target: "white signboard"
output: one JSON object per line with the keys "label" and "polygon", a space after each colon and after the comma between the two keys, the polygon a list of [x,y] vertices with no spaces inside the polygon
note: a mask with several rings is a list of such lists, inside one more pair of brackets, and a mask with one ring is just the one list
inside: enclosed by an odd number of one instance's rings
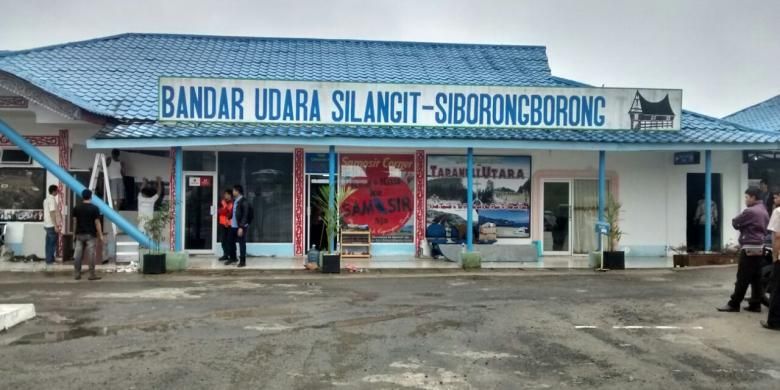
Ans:
{"label": "white signboard", "polygon": [[680,130],[682,91],[665,89],[525,87],[354,83],[162,77],[159,81],[159,120],[166,121],[345,125],[376,126],[406,126],[618,130]]}

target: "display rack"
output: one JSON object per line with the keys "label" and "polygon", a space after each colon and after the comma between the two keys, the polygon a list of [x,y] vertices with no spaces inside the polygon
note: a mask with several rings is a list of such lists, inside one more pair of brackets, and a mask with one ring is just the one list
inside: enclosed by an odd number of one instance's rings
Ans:
{"label": "display rack", "polygon": [[343,230],[341,233],[340,245],[341,249],[341,258],[369,258],[371,249],[371,238],[370,231]]}

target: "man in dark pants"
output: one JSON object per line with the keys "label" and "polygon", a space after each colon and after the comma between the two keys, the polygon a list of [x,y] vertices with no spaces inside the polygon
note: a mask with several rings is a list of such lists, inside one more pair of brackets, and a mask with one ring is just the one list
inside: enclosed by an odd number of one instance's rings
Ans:
{"label": "man in dark pants", "polygon": [[96,245],[103,242],[103,235],[99,209],[91,203],[92,193],[89,189],[84,189],[81,195],[82,199],[82,203],[74,207],[72,214],[73,216],[75,229],[74,276],[76,280],[81,280],[81,269],[83,256],[86,255],[89,260],[89,280],[97,280],[102,279],[96,275],[95,270]]}
{"label": "man in dark pants", "polygon": [[[760,312],[762,291],[761,286],[761,270],[763,262],[763,253],[762,248],[766,234],[766,229],[769,219],[766,208],[762,201],[760,189],[750,187],[745,193],[745,203],[747,207],[742,213],[733,219],[732,224],[735,229],[739,230],[740,255],[736,282],[734,291],[728,304],[717,309],[722,312],[739,312],[741,303],[745,296],[748,286],[751,285],[751,297],[745,311]],[[750,248],[757,248],[756,251]]]}
{"label": "man in dark pants", "polygon": [[767,229],[771,232],[773,253],[773,265],[772,280],[770,284],[771,289],[771,297],[769,305],[769,312],[767,321],[761,321],[761,325],[765,328],[775,330],[780,330],[780,193],[775,193],[773,197],[773,202],[776,207],[773,212]]}
{"label": "man in dark pants", "polygon": [[[247,199],[243,195],[243,188],[240,184],[233,187],[233,195],[234,199],[233,212],[231,226],[231,235],[234,240],[232,242],[237,243],[239,247],[238,267],[246,267],[246,239],[248,234],[248,230],[253,218],[252,211]],[[232,256],[225,264],[231,264],[236,262],[236,248],[234,243],[231,248]]]}

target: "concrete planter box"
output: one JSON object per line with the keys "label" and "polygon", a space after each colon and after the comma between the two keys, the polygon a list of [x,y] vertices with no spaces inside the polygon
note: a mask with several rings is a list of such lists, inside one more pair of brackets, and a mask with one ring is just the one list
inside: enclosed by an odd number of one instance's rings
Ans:
{"label": "concrete planter box", "polygon": [[470,252],[461,254],[461,261],[463,270],[476,269],[481,269],[481,265],[482,259],[480,252]]}
{"label": "concrete planter box", "polygon": [[734,264],[737,262],[737,258],[735,254],[709,253],[691,253],[689,254],[681,254],[673,256],[673,261],[674,267],[702,266],[709,265],[723,265]]}

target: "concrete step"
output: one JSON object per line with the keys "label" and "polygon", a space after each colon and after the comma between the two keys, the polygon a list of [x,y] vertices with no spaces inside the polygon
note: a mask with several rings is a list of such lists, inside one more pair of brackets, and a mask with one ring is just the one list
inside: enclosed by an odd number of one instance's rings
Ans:
{"label": "concrete step", "polygon": [[4,331],[20,323],[33,318],[36,316],[35,308],[33,304],[0,304],[0,331]]}

